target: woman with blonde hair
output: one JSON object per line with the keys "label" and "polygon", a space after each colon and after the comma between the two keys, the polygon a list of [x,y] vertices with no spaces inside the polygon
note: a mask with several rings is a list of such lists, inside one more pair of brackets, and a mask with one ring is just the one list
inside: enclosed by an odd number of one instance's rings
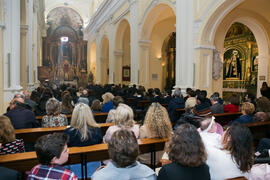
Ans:
{"label": "woman with blonde hair", "polygon": [[[167,110],[161,105],[157,102],[153,102],[155,103],[152,103],[147,112],[145,118],[143,126],[140,127],[140,133],[139,137],[140,139],[145,138],[170,138],[172,133],[172,127],[170,119]],[[148,154],[144,154],[139,156],[139,161],[145,164],[149,164],[150,162],[151,156],[149,152]],[[156,164],[161,159],[162,155],[165,152],[161,151],[157,153]]]}
{"label": "woman with blonde hair", "polygon": [[25,151],[24,143],[23,139],[16,139],[15,136],[15,131],[11,123],[10,119],[6,116],[0,116],[0,142],[2,145],[0,148],[0,155],[7,154],[11,154],[23,152]]}
{"label": "woman with blonde hair", "polygon": [[102,102],[103,104],[101,110],[103,112],[108,112],[112,109],[114,108],[112,100],[113,100],[114,96],[112,93],[108,92],[106,92],[106,93],[102,95],[103,102]]}
{"label": "woman with blonde hair", "polygon": [[[102,143],[102,134],[101,130],[98,125],[94,119],[92,112],[89,106],[83,103],[78,103],[75,107],[72,114],[71,122],[70,127],[63,131],[67,134],[69,135],[68,147],[79,147],[92,145]],[[88,162],[87,165],[87,174],[89,178],[92,174],[101,164],[100,162]],[[74,164],[76,165],[71,165],[71,166],[70,170],[74,172],[78,177],[79,178],[81,178],[81,165],[79,164]]]}
{"label": "woman with blonde hair", "polygon": [[42,127],[50,127],[67,126],[68,124],[68,122],[66,116],[62,114],[60,114],[61,110],[61,104],[58,100],[54,98],[50,98],[46,103],[46,111],[47,115],[43,116],[41,124]]}
{"label": "woman with blonde hair", "polygon": [[95,121],[91,110],[89,106],[85,104],[81,103],[80,103],[75,106],[72,115],[70,127],[65,130],[64,132],[70,135],[68,146],[86,146],[101,143],[102,141],[102,134],[98,124]]}
{"label": "woman with blonde hair", "polygon": [[116,109],[115,116],[115,124],[114,126],[110,126],[106,132],[106,133],[104,137],[104,142],[107,143],[110,139],[113,133],[118,130],[121,129],[126,129],[130,130],[134,132],[136,138],[139,138],[139,125],[136,125],[134,121],[134,116],[133,111],[128,105],[120,103]]}
{"label": "woman with blonde hair", "polygon": [[249,102],[244,102],[241,107],[241,111],[243,115],[242,115],[233,122],[237,122],[242,124],[249,123],[254,121],[253,116],[253,114],[255,110],[255,108],[253,104]]}

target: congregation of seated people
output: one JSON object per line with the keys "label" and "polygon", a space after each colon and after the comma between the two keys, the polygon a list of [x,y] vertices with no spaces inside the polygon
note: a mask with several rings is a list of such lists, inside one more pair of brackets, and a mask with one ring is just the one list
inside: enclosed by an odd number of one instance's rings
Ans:
{"label": "congregation of seated people", "polygon": [[[22,153],[26,151],[23,139],[16,139],[15,129],[20,129],[42,127],[48,127],[67,126],[62,134],[53,134],[40,137],[32,149],[36,151],[39,162],[28,174],[28,179],[41,179],[47,177],[54,179],[62,179],[64,173],[70,179],[82,178],[81,164],[65,164],[68,158],[68,148],[88,146],[107,142],[110,159],[105,161],[87,162],[87,177],[94,179],[144,179],[148,180],[162,179],[166,180],[175,179],[212,179],[216,180],[240,177],[251,178],[266,177],[267,173],[263,174],[254,163],[254,157],[264,156],[269,157],[266,152],[270,147],[270,140],[262,139],[255,153],[252,134],[243,124],[259,121],[270,121],[270,101],[265,95],[256,99],[252,93],[246,93],[242,100],[237,94],[232,94],[227,100],[223,100],[217,91],[207,98],[207,91],[203,90],[187,88],[185,94],[178,88],[162,92],[157,88],[145,90],[144,87],[112,85],[90,85],[78,88],[65,84],[58,86],[47,81],[43,85],[31,92],[16,93],[11,101],[6,113],[0,116],[0,156],[6,154]],[[137,138],[168,138],[163,151],[156,152],[156,167],[162,165],[159,171],[154,172],[150,167],[151,153],[139,154]],[[226,128],[217,123],[212,115],[226,113],[238,113],[243,113],[239,117],[231,121]],[[94,114],[100,112],[108,113],[106,122],[113,123],[103,136],[99,125],[95,119]],[[10,177],[15,175],[21,177],[18,172],[6,170],[10,173],[2,177]],[[185,112],[179,116],[175,116],[177,109],[183,109]],[[135,116],[137,112],[141,113],[140,119],[136,119]],[[37,121],[36,116],[43,116],[41,122]],[[141,101],[145,102],[145,106],[138,106]],[[69,121],[66,115],[72,115]],[[105,168],[101,168],[105,162]],[[224,171],[224,167],[229,169]]]}

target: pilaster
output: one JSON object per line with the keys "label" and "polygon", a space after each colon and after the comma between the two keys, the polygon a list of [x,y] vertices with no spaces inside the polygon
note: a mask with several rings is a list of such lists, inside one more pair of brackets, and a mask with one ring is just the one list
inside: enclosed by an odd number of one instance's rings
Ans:
{"label": "pilaster", "polygon": [[130,84],[138,84],[139,74],[139,35],[138,16],[139,12],[138,8],[138,1],[134,0],[129,0],[130,6],[130,32],[131,36],[130,38],[130,42],[132,42],[130,46],[131,46],[131,79]]}
{"label": "pilaster", "polygon": [[176,87],[182,87],[180,88],[185,89],[188,87],[193,87],[194,85],[194,56],[193,58],[194,50],[194,35],[193,31],[194,23],[194,11],[193,0],[177,0],[176,3],[176,53]]}
{"label": "pilaster", "polygon": [[4,48],[5,46],[3,55],[4,63],[4,100],[5,102],[9,102],[12,98],[14,94],[22,90],[22,88],[20,85],[20,0],[4,0],[4,12],[5,28],[3,33],[4,39],[3,43],[4,42],[3,46]]}
{"label": "pilaster", "polygon": [[115,64],[116,62],[117,66],[115,66],[115,84],[122,84],[122,68],[123,64],[122,66],[123,62],[122,64],[123,58],[123,50],[116,50],[115,52],[114,50],[114,54]]}
{"label": "pilaster", "polygon": [[151,42],[150,40],[140,40],[139,43],[141,50],[142,54],[141,59],[142,57],[141,62],[141,66],[140,70],[143,72],[140,72],[140,76],[142,76],[139,81],[146,87],[149,87],[149,49]]}

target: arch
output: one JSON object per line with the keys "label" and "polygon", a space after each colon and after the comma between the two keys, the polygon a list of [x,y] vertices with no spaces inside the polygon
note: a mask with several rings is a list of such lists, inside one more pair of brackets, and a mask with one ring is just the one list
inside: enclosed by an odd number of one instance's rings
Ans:
{"label": "arch", "polygon": [[257,85],[257,95],[260,95],[260,88],[263,81],[268,81],[269,77],[269,66],[268,68],[270,54],[269,45],[269,32],[266,31],[270,26],[269,22],[262,16],[256,12],[250,10],[240,9],[237,7],[241,2],[246,3],[241,0],[236,0],[232,3],[225,2],[219,6],[213,14],[208,19],[204,24],[200,30],[199,35],[197,40],[198,46],[209,49],[218,49],[222,55],[224,52],[224,40],[227,32],[233,23],[237,22],[243,24],[249,28],[253,33],[257,43],[258,47],[258,51],[259,57],[258,55],[259,64],[258,77],[265,76],[265,80],[260,80],[258,78]]}
{"label": "arch", "polygon": [[153,1],[153,2],[150,6],[145,12],[142,21],[139,23],[143,25],[141,31],[141,39],[146,40],[150,39],[150,37],[152,30],[154,26],[157,22],[160,16],[165,12],[169,9],[169,12],[171,12],[173,13],[169,13],[167,15],[163,16],[164,19],[172,15],[173,14],[175,17],[175,10],[173,5],[166,3],[153,3],[156,1]]}
{"label": "arch", "polygon": [[44,14],[47,22],[47,18],[50,13],[54,10],[58,8],[66,8],[70,9],[79,16],[82,21],[82,23],[84,23],[84,19],[82,17],[79,9],[74,6],[70,6],[68,7],[60,5],[55,5],[57,6],[47,7]]}
{"label": "arch", "polygon": [[130,25],[128,20],[126,19],[124,19],[120,22],[119,22],[116,33],[115,45],[115,49],[117,50],[122,49],[123,45],[123,40],[122,42],[124,34],[128,27],[129,29],[130,27]]}
{"label": "arch", "polygon": [[[164,66],[162,66],[165,57],[162,57],[162,47],[164,42],[169,35],[171,33],[176,31],[175,26],[176,22],[176,18],[175,14],[174,9],[167,4],[163,3],[159,3],[153,4],[152,2],[152,7],[148,11],[147,17],[142,21],[143,25],[140,34],[141,44],[142,52],[141,50],[140,67],[140,77],[142,77],[141,82],[147,87],[156,87],[162,89],[164,88],[164,82],[162,81],[163,73]],[[154,80],[151,78],[154,74]]]}

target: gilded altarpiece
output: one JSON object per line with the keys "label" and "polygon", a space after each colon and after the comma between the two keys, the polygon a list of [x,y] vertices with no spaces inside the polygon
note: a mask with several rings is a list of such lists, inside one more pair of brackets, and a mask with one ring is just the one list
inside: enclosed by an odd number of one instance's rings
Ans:
{"label": "gilded altarpiece", "polygon": [[42,65],[50,68],[50,79],[56,82],[72,82],[70,81],[78,82],[81,80],[86,80],[87,74],[87,41],[84,41],[83,38],[82,26],[83,22],[80,16],[73,10],[69,8],[65,8],[61,7],[53,10],[48,14],[47,21],[47,37],[43,37],[43,58]]}
{"label": "gilded altarpiece", "polygon": [[237,94],[241,97],[243,97],[245,93],[250,92],[256,95],[257,86],[258,64],[258,58],[257,60],[258,53],[258,49],[255,37],[248,27],[242,24],[238,23],[234,23],[230,28],[226,35],[224,46],[225,50],[224,50],[223,73],[223,97],[226,101],[231,94]]}

